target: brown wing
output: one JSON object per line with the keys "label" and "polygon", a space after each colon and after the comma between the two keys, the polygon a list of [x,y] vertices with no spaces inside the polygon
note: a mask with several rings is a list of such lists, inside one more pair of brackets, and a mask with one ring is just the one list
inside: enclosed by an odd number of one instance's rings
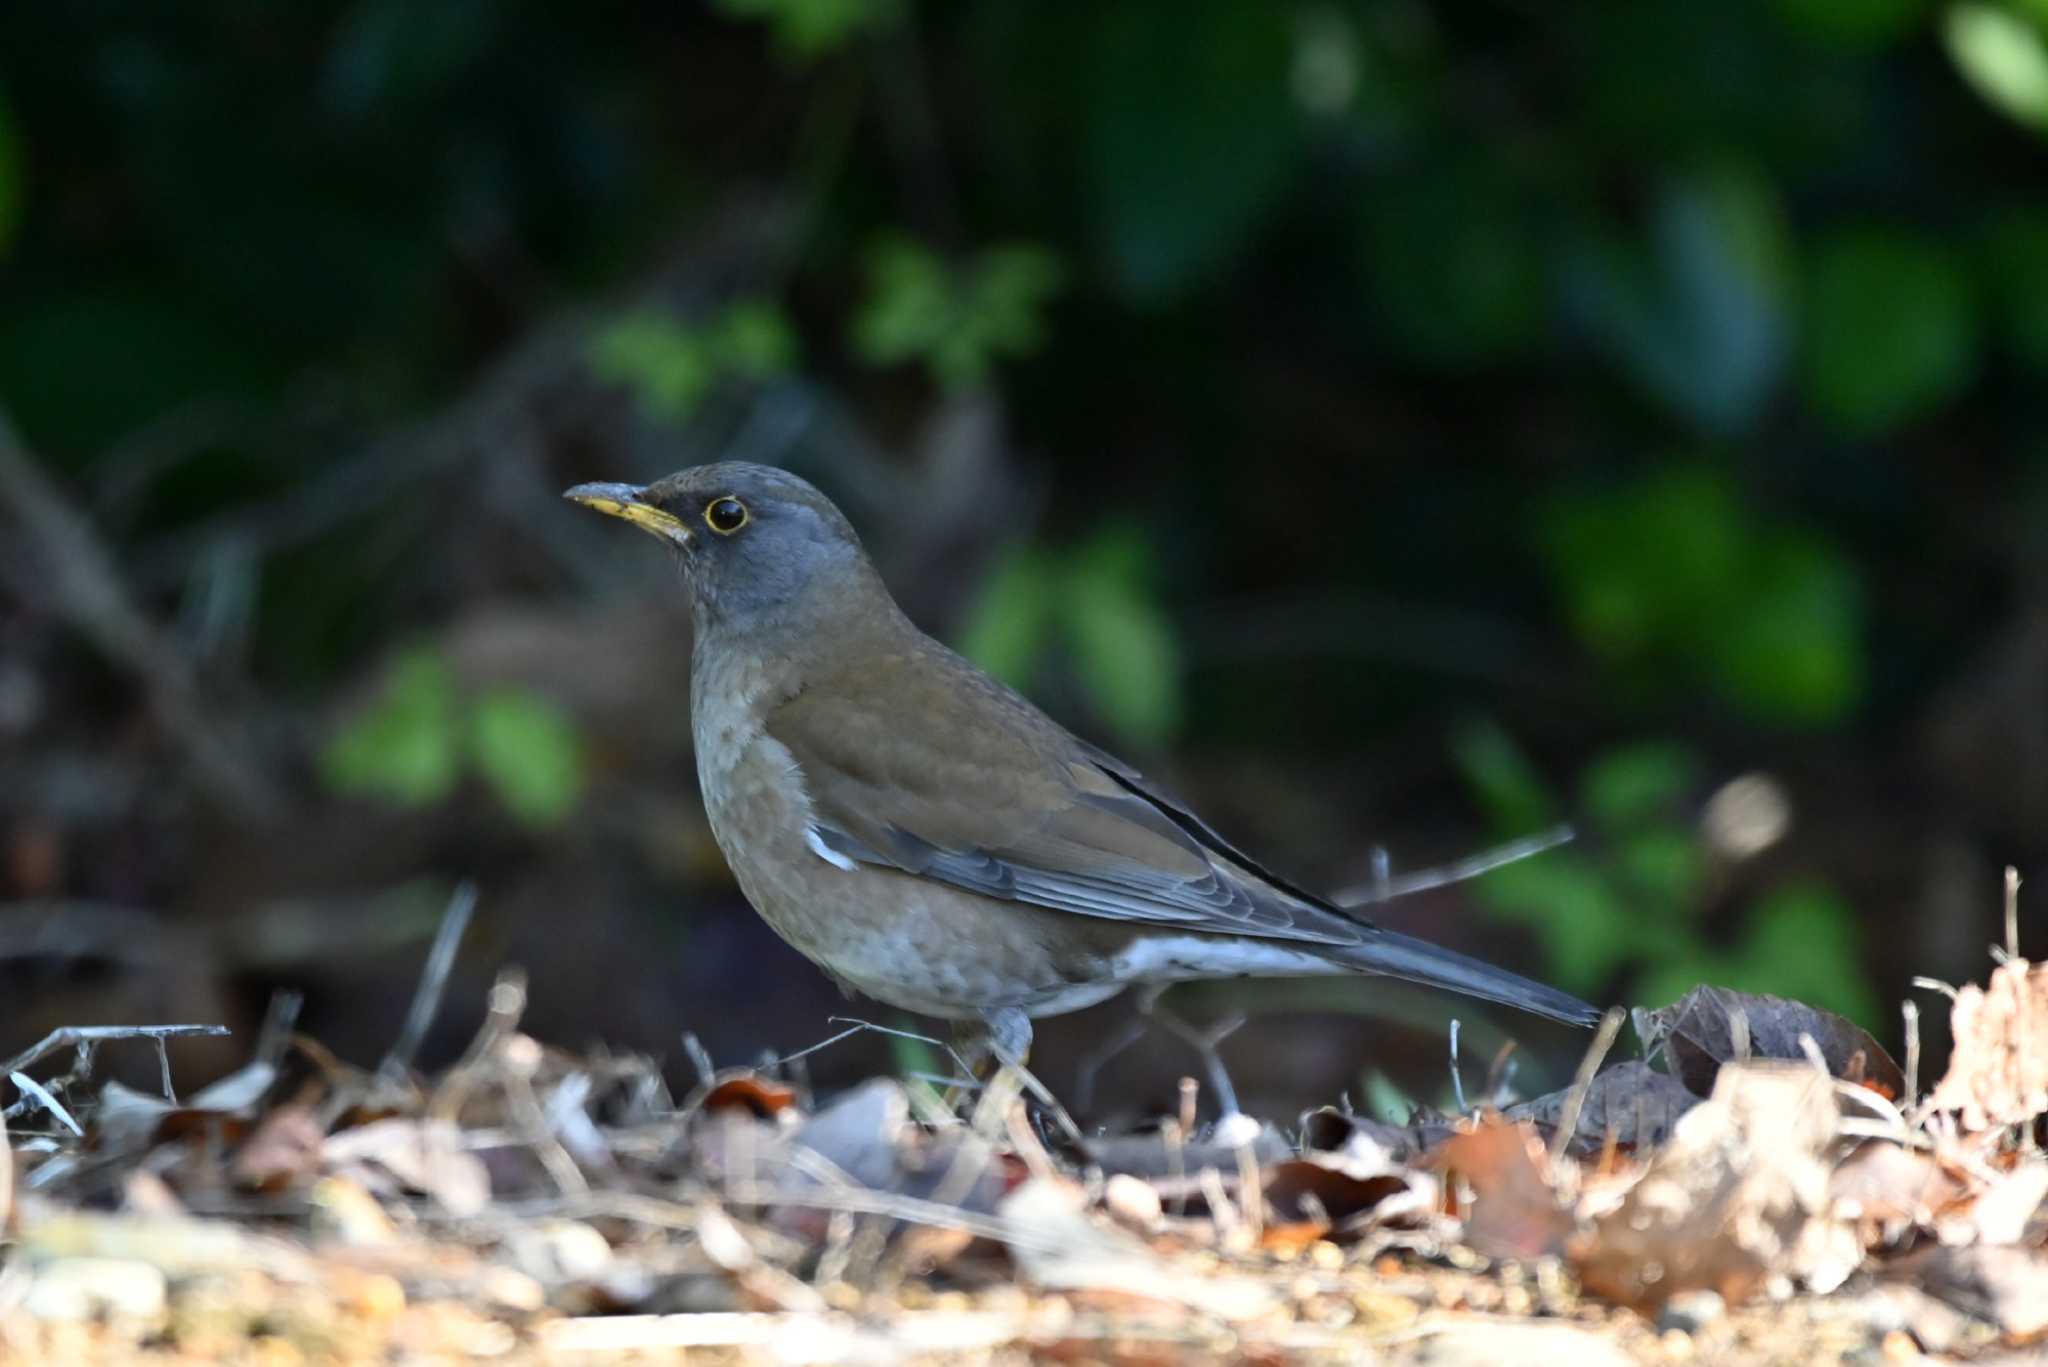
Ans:
{"label": "brown wing", "polygon": [[816,839],[840,857],[895,869],[998,898],[1084,915],[1213,933],[1248,935],[1331,945],[1355,945],[1375,933],[1372,927],[1284,884],[1224,842],[1196,818],[1147,786],[1134,771],[1077,740],[1025,700],[953,655],[909,651],[869,658],[859,688],[820,682],[770,713],[766,728],[794,757],[810,793]]}

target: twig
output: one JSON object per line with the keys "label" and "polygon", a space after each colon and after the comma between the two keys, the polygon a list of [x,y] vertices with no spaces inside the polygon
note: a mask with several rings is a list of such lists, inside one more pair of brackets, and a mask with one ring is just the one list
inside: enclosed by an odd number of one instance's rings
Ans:
{"label": "twig", "polygon": [[1577,1129],[1581,1113],[1594,1076],[1617,1035],[1627,1015],[1621,1007],[1611,1007],[1603,1017],[1595,1037],[1580,1064],[1563,1108],[1558,1128],[1551,1140],[1548,1157],[1553,1168],[1560,1162]]}
{"label": "twig", "polygon": [[32,1098],[61,1123],[81,1139],[85,1134],[80,1125],[44,1086],[24,1073],[16,1071],[9,1074],[10,1081],[27,1097]]}
{"label": "twig", "polygon": [[1905,1094],[1902,1099],[1908,1109],[1917,1110],[1919,1102],[1918,1080],[1921,1060],[1921,1046],[1919,1026],[1919,1009],[1916,1002],[1906,1000],[1901,1003],[1901,1010],[1905,1043]]}
{"label": "twig", "polygon": [[13,1190],[14,1166],[12,1145],[7,1132],[4,1113],[0,1113],[0,1236],[10,1235],[13,1230]]}
{"label": "twig", "polygon": [[1462,1082],[1459,1054],[1460,1019],[1454,1016],[1449,1022],[1449,1065],[1456,1107],[1461,1115],[1468,1110]]}
{"label": "twig", "polygon": [[1959,998],[1958,990],[1953,986],[1934,978],[1923,976],[1915,976],[1909,981],[1913,987],[1939,992],[1953,1002]]}
{"label": "twig", "polygon": [[475,885],[466,879],[454,890],[427,957],[399,1036],[377,1070],[381,1081],[395,1082],[405,1078],[438,1010],[461,941],[475,909],[477,898]]}
{"label": "twig", "polygon": [[0,1072],[11,1073],[24,1068],[53,1052],[69,1047],[90,1047],[109,1041],[140,1038],[159,1039],[194,1036],[209,1037],[226,1037],[232,1033],[228,1026],[216,1024],[180,1024],[144,1026],[67,1026],[53,1030],[34,1046],[0,1065]]}
{"label": "twig", "polygon": [[2016,866],[2007,865],[2004,872],[2004,902],[2005,940],[2008,956],[2013,959],[2019,959],[2018,932],[2018,893],[2022,882]]}
{"label": "twig", "polygon": [[485,1020],[462,1059],[445,1076],[429,1101],[426,1112],[430,1118],[452,1122],[473,1089],[485,1063],[492,1058],[502,1040],[516,1030],[526,1003],[526,976],[524,970],[514,965],[501,970],[488,996]]}
{"label": "twig", "polygon": [[260,1030],[253,1061],[274,1068],[281,1060],[290,1043],[291,1036],[304,1002],[304,993],[291,989],[280,989],[273,994]]}
{"label": "twig", "polygon": [[1500,845],[1459,861],[1397,877],[1392,875],[1385,864],[1385,850],[1376,851],[1375,876],[1366,882],[1339,890],[1330,898],[1336,905],[1347,908],[1374,905],[1400,897],[1468,880],[1571,842],[1576,837],[1572,826],[1561,824],[1539,833]]}
{"label": "twig", "polygon": [[26,598],[46,600],[103,654],[137,680],[154,713],[191,760],[194,774],[208,791],[243,820],[272,820],[283,810],[284,796],[236,737],[200,704],[197,669],[176,643],[141,611],[124,586],[114,561],[89,522],[25,451],[11,422],[0,413],[0,504],[12,509],[33,548],[41,574],[14,587]]}

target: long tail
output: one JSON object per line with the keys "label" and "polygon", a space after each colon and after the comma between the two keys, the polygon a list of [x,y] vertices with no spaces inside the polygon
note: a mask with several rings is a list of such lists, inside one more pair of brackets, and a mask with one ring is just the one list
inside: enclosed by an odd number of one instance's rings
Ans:
{"label": "long tail", "polygon": [[1364,942],[1354,947],[1322,951],[1334,962],[1356,970],[1423,984],[1502,1004],[1570,1024],[1589,1027],[1599,1022],[1603,1012],[1584,1001],[1506,970],[1414,937],[1375,928]]}

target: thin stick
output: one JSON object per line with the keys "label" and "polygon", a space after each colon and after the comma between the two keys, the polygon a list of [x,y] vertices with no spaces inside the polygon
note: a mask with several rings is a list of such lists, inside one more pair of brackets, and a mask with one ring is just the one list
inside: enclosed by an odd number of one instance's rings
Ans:
{"label": "thin stick", "polygon": [[1545,831],[1503,844],[1457,862],[1396,877],[1390,874],[1381,860],[1377,860],[1373,879],[1340,890],[1330,898],[1341,908],[1374,905],[1400,897],[1468,880],[1563,845],[1576,838],[1572,826],[1560,824]]}
{"label": "thin stick", "polygon": [[165,1100],[173,1106],[179,1105],[178,1099],[174,1088],[167,1045],[163,1037],[157,1035],[153,1040],[160,1065],[161,1086]]}
{"label": "thin stick", "polygon": [[2021,879],[2016,866],[2007,865],[2004,872],[2004,908],[2006,948],[2010,959],[2019,959],[2018,934],[2018,895]]}
{"label": "thin stick", "polygon": [[1901,1002],[1902,1019],[1905,1038],[1905,1094],[1902,1099],[1907,1109],[1915,1109],[1918,1105],[1918,1082],[1921,1048],[1918,1005],[1910,1000]]}
{"label": "thin stick", "polygon": [[1581,1113],[1593,1079],[1602,1061],[1614,1042],[1627,1013],[1620,1007],[1611,1007],[1603,1017],[1595,1037],[1580,1064],[1561,1115],[1559,1128],[1553,1136],[1548,1155],[1551,1164],[1556,1165],[1562,1158],[1577,1129]]}
{"label": "thin stick", "polygon": [[144,1026],[67,1026],[53,1030],[34,1046],[0,1065],[0,1072],[12,1073],[28,1066],[49,1054],[68,1047],[87,1048],[107,1041],[131,1039],[164,1039],[189,1036],[224,1037],[232,1034],[228,1026],[217,1024],[179,1024]]}
{"label": "thin stick", "polygon": [[1468,1109],[1462,1082],[1459,1058],[1459,1043],[1460,1019],[1453,1016],[1449,1025],[1449,1056],[1451,1080],[1453,1084],[1455,1103],[1460,1114],[1465,1113]]}
{"label": "thin stick", "polygon": [[84,1132],[80,1125],[42,1084],[23,1073],[17,1071],[10,1074],[10,1079],[24,1095],[33,1099],[78,1137],[83,1138]]}
{"label": "thin stick", "polygon": [[427,951],[427,963],[421,968],[419,985],[413,989],[412,1005],[406,1008],[404,1025],[398,1030],[398,1039],[377,1069],[378,1078],[393,1083],[406,1075],[441,1006],[441,995],[448,987],[448,974],[455,968],[455,951],[462,946],[462,933],[469,929],[469,917],[476,909],[476,884],[463,880],[448,901],[448,910],[441,913],[441,929],[434,931],[434,943]]}
{"label": "thin stick", "polygon": [[1912,986],[1922,989],[1935,991],[1945,995],[1952,1003],[1958,999],[1958,990],[1953,986],[1934,978],[1923,976],[1915,976],[1910,981]]}

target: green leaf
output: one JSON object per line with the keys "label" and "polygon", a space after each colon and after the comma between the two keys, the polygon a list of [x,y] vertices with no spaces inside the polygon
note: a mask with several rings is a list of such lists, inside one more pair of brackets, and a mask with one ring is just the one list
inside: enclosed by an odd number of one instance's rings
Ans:
{"label": "green leaf", "polygon": [[883,26],[896,18],[900,10],[895,0],[713,0],[716,8],[730,17],[761,20],[769,25],[777,48],[798,63],[809,62],[839,49],[862,31]]}
{"label": "green leaf", "polygon": [[1108,532],[1082,551],[1066,578],[1063,617],[1078,677],[1116,731],[1143,745],[1160,745],[1170,738],[1180,722],[1182,683],[1178,639],[1166,615],[1142,580],[1143,543],[1132,533]]}
{"label": "green leaf", "polygon": [[1023,357],[1037,350],[1044,337],[1043,310],[1063,282],[1064,273],[1053,253],[1027,243],[995,246],[982,253],[964,291],[955,328],[932,353],[933,371],[943,386],[957,389],[982,380],[994,357]]}
{"label": "green leaf", "polygon": [[1554,822],[1556,805],[1546,784],[1523,750],[1503,728],[1491,721],[1478,721],[1459,727],[1451,737],[1451,752],[1466,780],[1474,788],[1494,830],[1520,836]]}
{"label": "green leaf", "polygon": [[1690,830],[1672,825],[1634,833],[1617,843],[1614,856],[1616,872],[1638,900],[1639,914],[1691,918],[1702,886],[1704,863],[1698,840]]}
{"label": "green leaf", "polygon": [[772,302],[762,299],[744,299],[733,302],[720,316],[711,337],[711,346],[720,364],[729,371],[752,380],[768,379],[787,373],[796,363],[799,349],[796,334],[784,312]]}
{"label": "green leaf", "polygon": [[1474,894],[1498,919],[1529,928],[1544,946],[1547,975],[1568,990],[1584,992],[1597,988],[1633,957],[1632,908],[1626,906],[1600,868],[1592,860],[1573,850],[1561,850],[1506,865],[1483,876],[1474,883]]}
{"label": "green leaf", "polygon": [[1597,757],[1580,778],[1581,803],[1590,818],[1610,833],[1638,827],[1653,821],[1670,819],[1679,803],[1698,781],[1698,760],[1689,748],[1672,743],[1650,742],[1613,750]]}
{"label": "green leaf", "polygon": [[1728,164],[1665,185],[1656,200],[1646,242],[1637,244],[1599,233],[1582,240],[1567,256],[1564,278],[1566,301],[1585,331],[1624,375],[1681,416],[1715,431],[1737,431],[1755,424],[1781,377],[1788,348],[1787,275],[1788,237],[1774,187],[1758,172]]}
{"label": "green leaf", "polygon": [[1943,23],[1943,37],[1952,61],[1984,100],[2015,120],[2040,132],[2048,132],[2048,42],[2041,31],[2011,10],[1992,4],[1959,0],[1950,7]]}
{"label": "green leaf", "polygon": [[379,797],[403,806],[416,807],[436,803],[453,791],[459,777],[461,762],[457,724],[457,699],[451,671],[437,652],[421,649],[408,652],[393,664],[377,701],[330,739],[320,758],[324,782],[337,791]]}
{"label": "green leaf", "polygon": [[1030,244],[1003,244],[986,249],[958,273],[927,247],[907,238],[892,236],[879,239],[869,251],[868,289],[850,329],[853,348],[864,361],[881,367],[921,359],[944,388],[957,389],[981,382],[998,358],[1024,356],[1037,348],[1044,334],[1042,311],[1062,283],[1063,273],[1056,256]]}
{"label": "green leaf", "polygon": [[1957,396],[1973,379],[1977,364],[1977,318],[1967,279],[1950,250],[1934,239],[1902,229],[1870,228],[1839,232],[1822,243],[1813,264],[1807,309],[1805,371],[1809,398],[1823,419],[1844,436],[1870,438],[1934,412]]}
{"label": "green leaf", "polygon": [[1293,46],[1291,13],[1284,7],[1225,0],[1134,0],[1104,8],[1089,54],[1081,176],[1113,281],[1126,296],[1141,302],[1161,302],[1226,267],[1287,189],[1301,160],[1300,120],[1287,87]]}
{"label": "green leaf", "polygon": [[1058,598],[1051,562],[1039,552],[1022,546],[1011,549],[998,561],[983,584],[955,643],[960,653],[996,677],[1020,688],[1027,687],[1049,637],[1053,610]]}
{"label": "green leaf", "polygon": [[1881,1025],[1884,1015],[1863,964],[1861,937],[1854,912],[1835,892],[1817,884],[1793,884],[1770,893],[1753,907],[1744,941],[1728,961],[1725,985],[1800,1000],[1832,1010],[1868,1026]]}
{"label": "green leaf", "polygon": [[591,367],[599,379],[633,388],[639,401],[655,416],[675,423],[687,419],[710,389],[716,377],[716,356],[701,334],[658,314],[632,314],[615,321],[596,338],[591,351]]}
{"label": "green leaf", "polygon": [[1811,535],[1780,534],[1762,541],[1744,577],[1749,589],[1731,601],[1704,640],[1709,648],[1709,665],[1719,690],[1760,719],[1793,724],[1825,724],[1842,718],[1863,694],[1862,593],[1855,565],[1840,551]]}
{"label": "green leaf", "polygon": [[1552,505],[1541,521],[1542,547],[1565,598],[1567,615],[1579,639],[1597,654],[1617,662],[1685,653],[1701,624],[1737,591],[1749,535],[1743,510],[1725,473],[1707,467],[1671,466],[1618,489],[1568,497]]}
{"label": "green leaf", "polygon": [[469,744],[471,757],[482,777],[513,817],[531,826],[556,825],[573,810],[584,786],[581,741],[569,717],[558,707],[528,690],[497,689],[478,697],[470,718]]}

